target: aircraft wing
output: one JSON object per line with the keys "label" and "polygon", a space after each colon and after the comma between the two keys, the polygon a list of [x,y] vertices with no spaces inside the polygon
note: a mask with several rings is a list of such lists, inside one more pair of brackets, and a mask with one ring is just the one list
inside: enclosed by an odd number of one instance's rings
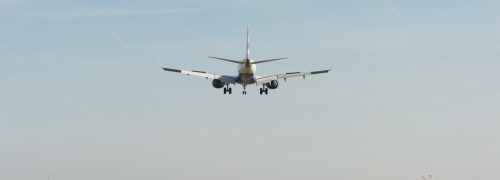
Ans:
{"label": "aircraft wing", "polygon": [[184,74],[191,76],[204,77],[202,78],[213,79],[217,79],[229,84],[235,84],[236,82],[237,77],[234,76],[222,75],[215,74],[209,73],[202,71],[194,71],[196,70],[190,71],[176,69],[168,68],[163,67],[162,69],[165,71],[167,71]]}
{"label": "aircraft wing", "polygon": [[256,83],[259,85],[268,83],[274,80],[284,79],[286,81],[287,78],[302,77],[308,76],[311,75],[326,73],[327,73],[332,69],[327,69],[329,70],[325,70],[306,72],[291,72],[283,74],[272,75],[270,76],[260,77],[256,79]]}

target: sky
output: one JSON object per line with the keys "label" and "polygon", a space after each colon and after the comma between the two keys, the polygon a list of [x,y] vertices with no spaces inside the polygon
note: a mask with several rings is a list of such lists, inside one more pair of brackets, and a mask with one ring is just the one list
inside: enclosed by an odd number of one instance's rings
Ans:
{"label": "sky", "polygon": [[[135,1],[59,0],[0,0],[0,180],[23,180],[46,179],[49,174],[52,180],[131,180],[135,179],[216,180],[284,179],[289,180],[316,179],[342,179],[357,180],[418,179],[429,174],[440,180],[500,180],[500,2],[491,0],[473,1],[430,0],[414,1],[401,0],[307,1],[152,0]],[[258,64],[257,76],[296,71],[306,71],[332,68],[331,73],[279,82],[281,86],[266,96],[259,96],[259,87],[249,86],[247,96],[241,96],[242,86],[233,86],[233,95],[224,95],[222,90],[211,87],[211,81],[162,71],[161,66],[236,75],[236,65],[213,60],[208,55],[241,60],[245,52],[245,27],[250,24],[252,56],[257,60],[288,56],[286,61]]]}

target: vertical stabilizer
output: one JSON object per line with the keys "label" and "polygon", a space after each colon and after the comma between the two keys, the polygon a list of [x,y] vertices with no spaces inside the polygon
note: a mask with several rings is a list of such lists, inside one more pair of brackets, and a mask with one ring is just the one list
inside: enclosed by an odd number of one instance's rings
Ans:
{"label": "vertical stabilizer", "polygon": [[250,44],[249,29],[249,25],[247,25],[247,33],[246,48],[246,58],[244,59],[249,60],[251,59],[250,52]]}

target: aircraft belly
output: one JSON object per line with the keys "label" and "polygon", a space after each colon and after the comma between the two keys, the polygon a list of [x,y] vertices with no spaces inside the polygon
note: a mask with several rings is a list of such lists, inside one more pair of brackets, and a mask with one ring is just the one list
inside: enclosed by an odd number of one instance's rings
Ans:
{"label": "aircraft belly", "polygon": [[252,84],[256,82],[255,78],[253,73],[240,73],[237,79],[237,82],[241,84]]}

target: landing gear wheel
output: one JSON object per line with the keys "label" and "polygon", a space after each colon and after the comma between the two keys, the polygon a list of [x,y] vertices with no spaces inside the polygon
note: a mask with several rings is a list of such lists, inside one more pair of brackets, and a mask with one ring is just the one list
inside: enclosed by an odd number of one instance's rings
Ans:
{"label": "landing gear wheel", "polygon": [[242,94],[245,95],[248,93],[245,91],[243,91]]}
{"label": "landing gear wheel", "polygon": [[226,93],[232,94],[232,88],[228,87],[225,87],[223,90],[224,94],[228,94]]}
{"label": "landing gear wheel", "polygon": [[268,92],[268,88],[260,88],[260,94],[262,95],[264,92],[267,96]]}

